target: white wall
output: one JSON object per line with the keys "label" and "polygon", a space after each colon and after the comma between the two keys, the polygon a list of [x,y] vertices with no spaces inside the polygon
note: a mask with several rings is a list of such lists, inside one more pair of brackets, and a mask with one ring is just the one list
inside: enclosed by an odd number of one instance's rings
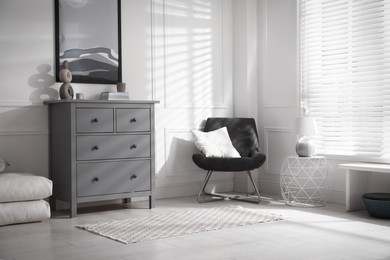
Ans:
{"label": "white wall", "polygon": [[[159,100],[160,104],[156,105],[156,157],[157,161],[156,178],[157,197],[192,195],[198,192],[205,173],[194,165],[191,158],[196,149],[191,140],[190,130],[202,128],[203,120],[210,116],[233,116],[233,35],[232,0],[189,0],[185,1],[169,0],[122,0],[122,38],[123,78],[132,99],[151,100]],[[48,108],[41,103],[46,99],[58,99],[58,90],[61,84],[54,81],[54,0],[1,0],[0,8],[0,156],[11,164],[7,172],[30,172],[38,175],[49,176],[48,167],[49,150],[48,145]],[[71,83],[75,91],[84,93],[85,99],[97,99],[102,91],[116,90],[114,85],[81,84]],[[213,181],[218,188],[231,190],[233,186],[231,173],[215,177]]]}
{"label": "white wall", "polygon": [[[154,47],[153,52],[154,98],[160,101],[156,114],[156,123],[157,127],[156,144],[157,153],[156,164],[156,189],[159,197],[166,197],[192,195],[196,194],[200,189],[205,172],[194,165],[192,161],[192,154],[197,151],[192,141],[190,129],[202,129],[206,118],[212,116],[233,116],[232,41],[232,0],[180,1],[167,0],[154,2],[153,9],[155,14],[153,18],[153,39]],[[231,190],[233,186],[231,173],[224,175],[216,175],[213,179],[214,185],[223,190]]]}
{"label": "white wall", "polygon": [[[295,137],[293,127],[295,118],[300,115],[299,102],[299,73],[298,26],[299,20],[297,9],[298,0],[258,0],[258,17],[258,81],[259,123],[262,127],[263,142],[267,159],[259,178],[260,191],[276,194],[280,194],[279,181],[281,164],[286,155],[295,155]],[[339,203],[345,203],[345,171],[338,168],[339,163],[353,162],[354,158],[327,157],[329,167],[328,171],[331,177],[332,185],[328,201]],[[374,176],[369,186],[372,191],[379,191],[388,192],[389,179],[380,174]]]}
{"label": "white wall", "polygon": [[295,138],[293,131],[293,123],[295,118],[299,113],[297,46],[297,16],[296,12],[297,4],[297,0],[259,0],[257,8],[258,14],[258,72],[259,78],[258,83],[259,124],[261,124],[264,149],[267,159],[259,177],[259,189],[268,193],[280,194],[279,180],[280,176],[279,174],[282,163],[285,156],[294,154]]}
{"label": "white wall", "polygon": [[[258,78],[257,44],[258,40],[257,27],[257,0],[235,0],[233,7],[234,11],[233,16],[234,21],[233,26],[234,30],[233,45],[234,60],[233,64],[234,72],[234,115],[237,117],[252,117],[257,119],[259,115],[258,96]],[[241,192],[253,191],[253,187],[246,174],[238,173],[234,175],[234,190]],[[257,180],[258,170],[253,170],[252,174],[255,180]]]}
{"label": "white wall", "polygon": [[58,95],[56,91],[49,88],[54,84],[53,69],[54,40],[53,36],[54,26],[53,1],[41,0],[30,2],[20,1],[0,1],[0,76],[1,80],[0,89],[0,157],[6,160],[11,164],[9,171],[28,171],[47,176],[48,172],[48,141],[47,110],[40,102],[40,95],[45,94],[53,96]]}
{"label": "white wall", "polygon": [[[284,158],[288,155],[295,155],[295,149],[296,137],[294,133],[294,122],[296,117],[300,115],[299,100],[299,86],[298,25],[297,0],[259,0],[257,8],[258,14],[258,73],[259,77],[258,84],[258,100],[260,114],[258,122],[261,126],[264,148],[267,160],[259,176],[260,191],[273,194],[280,194],[280,171]],[[332,186],[328,201],[339,203],[345,203],[345,171],[338,169],[338,164],[347,161],[335,160],[328,157],[329,171],[332,181]]]}
{"label": "white wall", "polygon": [[[205,173],[193,165],[191,156],[196,150],[191,141],[190,130],[202,128],[204,119],[210,116],[249,116],[257,118],[259,134],[267,160],[257,176],[261,192],[279,194],[279,172],[284,156],[294,154],[295,139],[293,128],[295,117],[299,115],[299,100],[297,26],[297,0],[164,0],[122,0],[122,27],[123,79],[126,83],[132,99],[160,100],[156,113],[157,138],[156,147],[157,162],[156,185],[158,197],[183,196],[197,194]],[[1,0],[0,7],[0,156],[11,164],[9,172],[29,172],[48,177],[48,136],[47,107],[41,104],[43,99],[57,99],[60,84],[54,82],[54,4],[52,0]],[[345,194],[345,172],[338,169],[338,164],[347,161],[328,158],[333,184],[330,201],[343,203]],[[72,84],[76,92],[81,92],[89,99],[98,98],[100,91],[115,90],[114,85]],[[221,189],[233,189],[231,174],[215,176],[213,183]],[[234,178],[234,190],[246,190],[249,186],[246,177],[237,174]],[[373,181],[380,186],[381,181]]]}

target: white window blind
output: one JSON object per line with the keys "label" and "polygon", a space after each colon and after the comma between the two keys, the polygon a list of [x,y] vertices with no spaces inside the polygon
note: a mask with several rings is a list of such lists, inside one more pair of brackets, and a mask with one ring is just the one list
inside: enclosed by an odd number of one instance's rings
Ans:
{"label": "white window blind", "polygon": [[390,0],[300,0],[300,8],[301,88],[302,103],[308,110],[308,114],[316,118],[319,132],[318,149],[320,153],[329,154],[351,155],[379,161],[389,161],[390,157]]}

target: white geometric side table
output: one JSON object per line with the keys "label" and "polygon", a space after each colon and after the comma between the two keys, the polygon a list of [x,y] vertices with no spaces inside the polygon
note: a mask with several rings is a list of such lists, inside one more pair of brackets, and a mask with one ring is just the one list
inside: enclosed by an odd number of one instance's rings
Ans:
{"label": "white geometric side table", "polygon": [[330,181],[328,173],[328,167],[326,159],[324,156],[303,157],[293,156],[287,156],[284,160],[281,170],[280,183],[282,196],[288,206],[312,207],[325,206],[327,201],[328,194],[330,186]]}

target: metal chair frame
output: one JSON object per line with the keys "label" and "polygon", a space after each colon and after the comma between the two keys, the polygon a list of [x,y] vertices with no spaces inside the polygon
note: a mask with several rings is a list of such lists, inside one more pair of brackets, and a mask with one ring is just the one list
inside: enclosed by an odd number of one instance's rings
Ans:
{"label": "metal chair frame", "polygon": [[[256,185],[253,180],[252,175],[250,171],[246,171],[253,186],[254,186],[255,192],[252,194],[243,194],[235,196],[233,196],[221,193],[209,193],[205,191],[205,189],[211,176],[213,172],[213,171],[209,170],[207,173],[205,178],[201,189],[197,197],[197,201],[200,203],[212,202],[212,201],[228,199],[242,201],[259,204],[261,200],[260,195],[260,194]],[[205,199],[201,199],[202,195],[204,195],[212,197],[217,197],[219,198]],[[256,195],[258,199],[252,200],[254,199],[249,199],[247,198],[251,195]]]}

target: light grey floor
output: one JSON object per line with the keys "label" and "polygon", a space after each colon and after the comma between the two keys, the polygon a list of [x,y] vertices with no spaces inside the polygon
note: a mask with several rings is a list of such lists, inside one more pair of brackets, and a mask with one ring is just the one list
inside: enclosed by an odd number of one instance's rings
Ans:
{"label": "light grey floor", "polygon": [[[194,197],[157,200],[155,209],[149,210],[146,202],[134,202],[129,209],[119,205],[107,206],[90,209],[82,209],[77,218],[69,219],[65,212],[56,212],[52,219],[44,222],[0,227],[0,259],[34,260],[57,259],[108,259],[112,260],[137,259],[203,259],[298,259],[302,260],[327,259],[390,259],[390,220],[383,220],[370,218],[365,211],[349,213],[345,212],[343,205],[330,204],[321,208],[299,208],[286,206],[278,200],[266,198],[258,205],[249,203],[226,201],[203,204],[198,204]],[[76,224],[92,223],[103,221],[171,212],[186,209],[212,207],[239,204],[245,207],[256,208],[269,212],[283,215],[285,220],[277,222],[247,226],[150,241],[127,245],[75,228]]]}

